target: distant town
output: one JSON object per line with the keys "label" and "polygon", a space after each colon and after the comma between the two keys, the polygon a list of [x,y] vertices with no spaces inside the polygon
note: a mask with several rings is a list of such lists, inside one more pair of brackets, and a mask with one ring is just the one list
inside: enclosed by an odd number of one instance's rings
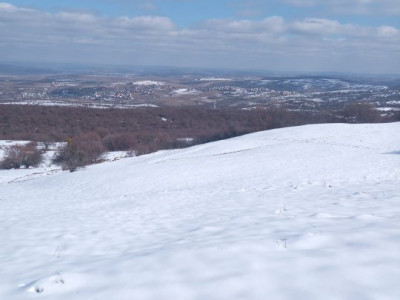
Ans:
{"label": "distant town", "polygon": [[249,110],[253,109],[277,107],[292,110],[312,111],[326,109],[341,109],[345,104],[352,103],[368,102],[375,108],[386,114],[400,110],[400,76],[394,77],[322,76],[203,76],[203,74],[163,75],[143,75],[119,73],[104,74],[2,74],[0,78],[0,104],[26,104],[58,106],[83,106],[103,108],[111,107],[120,108],[178,106],[198,106],[212,108],[235,108]]}

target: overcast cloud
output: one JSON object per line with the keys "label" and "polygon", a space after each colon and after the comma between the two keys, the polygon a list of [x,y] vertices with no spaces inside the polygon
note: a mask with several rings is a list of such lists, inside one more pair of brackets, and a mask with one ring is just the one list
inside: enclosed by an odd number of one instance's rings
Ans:
{"label": "overcast cloud", "polygon": [[[36,9],[20,7],[7,3],[0,3],[0,55],[3,61],[31,61],[93,63],[203,67],[246,69],[260,69],[286,71],[335,71],[365,73],[400,73],[400,29],[390,25],[369,26],[339,21],[333,18],[306,18],[290,19],[280,16],[272,16],[256,20],[252,19],[218,18],[208,19],[187,27],[178,26],[173,20],[164,16],[142,16],[132,17],[124,16],[112,17],[78,12],[64,11],[52,12]],[[353,0],[345,2],[355,9],[363,7],[358,13],[367,13],[368,9],[374,7],[382,13],[396,13],[400,7],[399,0]],[[303,1],[287,0],[293,5],[314,5],[322,1],[310,0]],[[323,1],[328,5],[340,9],[339,1]],[[158,1],[133,1],[142,5],[146,4],[156,6]]]}

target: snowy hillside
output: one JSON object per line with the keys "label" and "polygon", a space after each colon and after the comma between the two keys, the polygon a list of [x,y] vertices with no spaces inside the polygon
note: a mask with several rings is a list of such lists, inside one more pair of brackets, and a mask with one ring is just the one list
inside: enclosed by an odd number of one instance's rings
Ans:
{"label": "snowy hillside", "polygon": [[400,299],[400,123],[388,124],[345,125],[341,124],[315,125],[267,131],[181,150],[163,152],[96,165],[74,173],[60,172],[38,177],[21,177],[18,173],[27,171],[0,171],[0,178],[9,178],[0,184],[0,300],[35,299],[160,300],[265,299]]}

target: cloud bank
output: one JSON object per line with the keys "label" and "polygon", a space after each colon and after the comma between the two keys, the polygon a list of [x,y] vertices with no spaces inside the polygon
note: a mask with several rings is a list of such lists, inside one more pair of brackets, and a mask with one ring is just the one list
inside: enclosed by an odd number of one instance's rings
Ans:
{"label": "cloud bank", "polygon": [[[322,18],[307,18],[295,20],[287,20],[279,16],[274,16],[259,20],[210,19],[188,28],[180,28],[169,18],[160,16],[120,17],[104,17],[88,13],[64,11],[53,13],[15,6],[7,3],[0,3],[0,55],[3,61],[14,61],[18,60],[52,62],[96,63],[138,65],[157,65],[245,69],[260,69],[286,71],[337,71],[363,73],[394,73],[400,70],[400,30],[392,26],[369,27]],[[353,0],[354,3],[366,1],[373,4],[374,0]],[[309,5],[314,5],[317,1],[304,1]],[[289,0],[294,4],[301,1]]]}

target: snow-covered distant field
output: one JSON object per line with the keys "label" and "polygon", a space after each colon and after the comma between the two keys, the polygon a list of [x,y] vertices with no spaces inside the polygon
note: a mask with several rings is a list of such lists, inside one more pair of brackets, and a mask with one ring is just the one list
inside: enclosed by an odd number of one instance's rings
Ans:
{"label": "snow-covered distant field", "polygon": [[174,90],[173,93],[179,95],[191,95],[196,94],[199,92],[196,90],[190,90],[185,88],[181,88],[181,89]]}
{"label": "snow-covered distant field", "polygon": [[226,78],[220,77],[222,78],[216,77],[208,77],[204,78],[200,78],[200,81],[231,81],[234,79],[230,78]]}
{"label": "snow-covered distant field", "polygon": [[141,81],[137,81],[133,82],[134,85],[149,86],[161,86],[166,84],[163,82],[148,80],[143,80]]}
{"label": "snow-covered distant field", "polygon": [[335,124],[306,126],[268,131],[180,150],[167,151],[95,165],[74,173],[60,172],[40,177],[19,178],[18,171],[11,171],[16,180],[0,183],[0,299],[83,299],[152,299],[156,300],[267,299],[400,299],[400,123],[353,125]]}
{"label": "snow-covered distant field", "polygon": [[101,109],[105,109],[109,108],[120,109],[132,108],[145,107],[160,107],[153,104],[146,103],[140,104],[126,104],[104,103],[95,103],[97,104],[89,103],[71,103],[57,102],[45,100],[29,100],[27,101],[18,101],[4,102],[0,103],[0,105],[34,105],[47,106],[70,107],[87,107]]}

